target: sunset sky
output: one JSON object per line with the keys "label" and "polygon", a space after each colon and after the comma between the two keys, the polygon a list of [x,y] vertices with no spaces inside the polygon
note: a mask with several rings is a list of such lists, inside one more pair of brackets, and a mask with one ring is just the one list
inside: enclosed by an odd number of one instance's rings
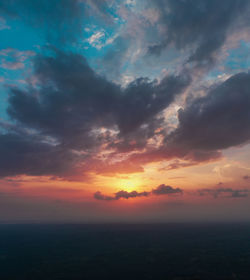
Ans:
{"label": "sunset sky", "polygon": [[250,1],[246,0],[54,0],[1,0],[0,5],[0,223],[39,222],[134,222],[249,221],[250,215]]}

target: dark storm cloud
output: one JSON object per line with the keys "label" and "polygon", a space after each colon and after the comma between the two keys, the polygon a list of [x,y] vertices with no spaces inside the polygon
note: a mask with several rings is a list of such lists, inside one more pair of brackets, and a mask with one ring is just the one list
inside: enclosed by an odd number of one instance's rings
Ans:
{"label": "dark storm cloud", "polygon": [[192,47],[193,51],[190,56],[189,61],[200,62],[212,62],[214,54],[223,44],[232,25],[240,19],[245,25],[249,25],[248,17],[244,13],[249,7],[249,0],[223,0],[219,1],[215,0],[199,0],[201,1],[191,0],[180,1],[172,0],[154,0],[153,2],[156,6],[160,14],[160,23],[165,26],[166,32],[165,39],[149,48],[150,53],[156,54],[160,54],[163,49],[172,44],[179,49],[183,49],[187,47]]}
{"label": "dark storm cloud", "polygon": [[202,189],[197,191],[198,195],[201,196],[210,195],[214,197],[215,198],[221,197],[242,198],[248,197],[249,190],[245,189],[241,189],[223,188],[215,188],[213,189]]}
{"label": "dark storm cloud", "polygon": [[[139,78],[123,88],[96,74],[89,66],[85,58],[79,54],[67,53],[57,50],[46,50],[50,55],[38,55],[34,61],[34,75],[37,85],[30,85],[25,89],[11,88],[7,112],[14,124],[11,128],[2,127],[3,132],[0,134],[1,166],[0,176],[8,176],[20,174],[62,176],[77,170],[101,172],[119,171],[124,172],[143,171],[143,165],[149,162],[177,158],[182,158],[185,162],[177,161],[168,165],[169,170],[221,158],[220,150],[245,143],[250,139],[250,91],[250,73],[239,73],[221,84],[210,88],[205,97],[196,98],[178,113],[179,125],[168,137],[164,118],[160,118],[158,114],[168,107],[191,83],[190,75],[183,71],[178,75],[169,75],[160,81]],[[155,1],[162,11],[160,22],[168,25],[168,40],[163,44],[173,44],[180,49],[196,44],[199,44],[190,60],[198,61],[211,60],[213,54],[224,42],[228,29],[248,3],[243,0],[230,0],[226,2],[204,1],[159,1]],[[32,21],[38,26],[44,25],[63,39],[73,40],[80,30],[84,1],[45,1],[11,0],[0,2],[0,9],[2,13]],[[113,154],[140,150],[140,154],[133,154],[127,162],[123,161],[113,164],[108,162],[105,166],[92,157],[104,146],[115,150]],[[118,65],[121,58],[121,53],[125,52],[130,42],[120,42],[119,36],[114,42],[114,46],[104,59]],[[163,145],[157,148],[145,149],[149,140],[159,133],[157,128],[163,128],[159,135],[165,137]],[[85,2],[94,9],[98,9],[99,0]],[[109,131],[100,134],[100,128],[111,129],[116,132],[116,137]],[[107,1],[103,1],[99,12],[104,15]],[[165,8],[169,9],[167,16]]]}
{"label": "dark storm cloud", "polygon": [[122,191],[117,192],[112,196],[103,195],[100,191],[98,191],[95,193],[94,194],[94,198],[98,200],[110,201],[114,200],[118,200],[122,198],[126,199],[140,197],[147,197],[151,195],[168,195],[179,194],[183,194],[183,190],[179,188],[174,188],[170,186],[165,186],[167,185],[163,184],[161,185],[149,192],[145,191],[141,192],[133,191],[129,192],[121,190]]}
{"label": "dark storm cloud", "polygon": [[182,167],[194,165],[204,162],[219,160],[222,156],[221,150],[243,144],[247,143],[250,139],[250,73],[239,73],[231,77],[227,80],[210,88],[205,96],[196,98],[189,102],[184,109],[179,109],[178,116],[179,123],[177,128],[165,137],[164,143],[156,149],[147,150],[143,153],[138,153],[131,156],[127,161],[142,166],[147,163],[178,158],[185,161],[175,161],[165,168],[168,169],[174,169]]}
{"label": "dark storm cloud", "polygon": [[140,78],[129,84],[127,88],[123,90],[119,87],[96,74],[88,65],[85,59],[80,55],[57,52],[56,57],[37,57],[35,64],[35,74],[39,81],[40,91],[33,90],[29,92],[13,89],[10,95],[8,113],[12,118],[24,124],[34,128],[39,129],[48,134],[63,138],[64,144],[68,144],[68,141],[76,141],[79,135],[88,135],[91,129],[101,126],[108,127],[112,125],[118,125],[121,134],[125,134],[134,131],[168,106],[174,100],[175,96],[181,93],[190,82],[189,77],[175,76],[169,76],[163,79],[160,83],[144,78]]}
{"label": "dark storm cloud", "polygon": [[71,171],[71,166],[75,160],[77,162],[77,158],[72,155],[67,149],[63,149],[63,147],[55,147],[46,143],[43,143],[34,137],[30,136],[20,135],[8,133],[0,135],[0,177],[10,176],[15,175],[23,174],[36,175],[42,175],[46,174],[49,175],[58,174],[65,175]]}
{"label": "dark storm cloud", "polygon": [[91,130],[101,125],[110,125],[109,116],[113,108],[116,108],[118,101],[120,90],[117,86],[96,75],[82,56],[74,54],[67,55],[61,52],[57,52],[56,57],[38,57],[35,62],[35,74],[39,81],[39,90],[32,89],[28,92],[15,89],[11,90],[8,112],[11,117],[24,125],[38,130],[45,134],[56,137],[66,148],[87,148],[97,143],[93,143],[93,139],[94,135],[90,135]]}
{"label": "dark storm cloud", "polygon": [[179,122],[179,126],[173,133],[168,136],[166,140],[170,149],[175,147],[190,151],[195,149],[205,151],[210,151],[227,148],[245,143],[250,139],[250,73],[240,73],[231,77],[227,80],[209,91],[206,96],[196,99],[189,105],[185,109],[179,110],[178,116]]}
{"label": "dark storm cloud", "polygon": [[[103,140],[98,138],[91,131],[100,125],[105,125],[109,123],[109,115],[114,103],[117,104],[117,99],[120,92],[119,88],[98,76],[91,70],[82,56],[73,54],[67,55],[58,51],[55,56],[47,57],[37,57],[35,63],[35,74],[38,81],[37,87],[33,88],[27,88],[27,92],[17,89],[11,89],[9,100],[8,112],[13,121],[18,123],[19,130],[11,128],[6,131],[15,130],[13,145],[9,148],[9,140],[3,141],[10,136],[9,133],[2,135],[0,146],[3,151],[0,158],[1,176],[7,176],[19,174],[40,175],[53,175],[66,176],[70,173],[74,173],[78,169],[80,158],[83,162],[90,152],[89,149],[93,147],[98,147]],[[25,142],[23,132],[20,127],[32,132],[25,135]],[[43,138],[48,138],[47,143],[41,143]],[[79,154],[78,151],[83,151],[83,154]],[[27,149],[22,149],[24,144]]]}
{"label": "dark storm cloud", "polygon": [[[98,149],[102,143],[112,143],[112,137],[108,133],[100,135],[96,132],[100,127],[111,128],[118,127],[119,137],[122,142],[130,132],[134,135],[135,141],[140,138],[144,146],[148,133],[141,134],[140,125],[152,122],[156,114],[167,107],[174,99],[176,95],[180,94],[190,82],[189,76],[169,76],[159,82],[141,78],[134,81],[126,89],[122,89],[118,86],[97,75],[88,65],[84,57],[72,53],[66,54],[55,49],[52,56],[37,56],[34,63],[35,72],[34,74],[37,80],[35,87],[30,86],[25,90],[14,88],[10,89],[9,104],[7,112],[18,128],[6,128],[8,133],[0,135],[2,137],[1,148],[3,152],[0,161],[0,165],[3,166],[1,176],[21,174],[49,174],[60,175],[67,167],[71,170],[79,164],[79,159],[83,161],[91,156],[91,149]],[[14,137],[16,141],[12,148],[8,150],[8,141],[3,141],[8,137]],[[10,163],[14,161],[12,168],[5,166],[6,159]],[[24,143],[28,149],[21,152]],[[10,135],[14,130],[15,136]]]}
{"label": "dark storm cloud", "polygon": [[139,127],[135,130],[131,132],[124,134],[120,134],[119,141],[109,143],[109,147],[114,148],[119,152],[123,153],[125,152],[136,151],[144,149],[147,144],[148,139],[152,138],[158,135],[165,135],[166,132],[167,134],[167,130],[162,130],[158,132],[157,133],[157,128],[164,127],[165,122],[164,118],[158,118],[160,117],[154,118],[154,117],[147,121],[145,125]]}
{"label": "dark storm cloud", "polygon": [[167,76],[159,83],[156,81],[151,81],[146,78],[140,78],[129,84],[127,88],[123,91],[123,99],[119,107],[119,113],[123,117],[118,119],[118,124],[120,128],[122,133],[126,133],[131,131],[148,121],[159,112],[166,108],[174,99],[180,93],[189,85],[191,80],[189,76],[184,74],[179,76]]}

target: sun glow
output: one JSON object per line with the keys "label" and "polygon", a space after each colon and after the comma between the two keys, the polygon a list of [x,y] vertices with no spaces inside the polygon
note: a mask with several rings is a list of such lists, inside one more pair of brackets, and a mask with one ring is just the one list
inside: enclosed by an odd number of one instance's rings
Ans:
{"label": "sun glow", "polygon": [[124,190],[129,192],[133,191],[137,191],[141,189],[140,188],[142,184],[139,178],[120,178],[122,179],[117,179],[115,183],[115,188],[116,186],[117,190]]}

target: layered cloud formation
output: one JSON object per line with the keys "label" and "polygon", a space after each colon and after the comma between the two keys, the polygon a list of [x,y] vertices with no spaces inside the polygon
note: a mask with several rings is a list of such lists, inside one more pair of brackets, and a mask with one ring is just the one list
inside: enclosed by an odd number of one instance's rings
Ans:
{"label": "layered cloud formation", "polygon": [[[23,175],[48,175],[66,178],[83,177],[87,174],[124,173],[142,172],[147,163],[175,160],[166,169],[174,169],[222,159],[222,150],[244,144],[250,140],[249,114],[250,104],[250,75],[245,68],[226,74],[226,78],[220,79],[211,71],[219,66],[215,63],[223,57],[229,39],[238,32],[248,30],[249,1],[241,0],[219,1],[147,1],[143,2],[107,1],[56,1],[52,4],[45,0],[38,3],[27,1],[2,1],[0,5],[1,14],[9,21],[16,19],[24,24],[34,25],[35,29],[45,33],[45,44],[34,51],[20,51],[32,65],[27,78],[16,84],[7,84],[8,96],[6,115],[1,121],[0,148],[0,177]],[[147,69],[147,75],[137,75],[137,71],[159,57],[177,67],[170,71],[162,69],[160,74],[153,72],[152,64]],[[92,42],[89,38],[94,38],[88,32],[96,28],[98,21],[105,27],[99,32],[106,41],[100,45],[99,52],[94,55],[87,51]],[[129,70],[131,75],[126,83],[111,78],[107,70],[119,64],[122,70],[124,57],[130,65],[123,74],[124,80]],[[78,37],[82,36],[89,47],[79,47]],[[17,64],[8,64],[4,59],[7,70],[13,70],[19,68]],[[178,109],[169,117],[168,113],[174,104]],[[97,18],[95,24],[90,24],[93,14]],[[169,59],[168,53],[172,52],[176,60]],[[133,59],[135,66],[129,56],[134,49]],[[115,29],[115,22],[119,23],[119,30]],[[22,59],[17,59],[15,63],[23,63]],[[135,46],[131,41],[136,37]],[[9,53],[2,49],[1,54]],[[28,59],[26,54],[31,54]]]}
{"label": "layered cloud formation", "polygon": [[[40,56],[35,59],[35,72],[37,83],[35,87],[30,87],[26,90],[11,88],[7,112],[16,125],[1,124],[7,132],[2,134],[0,139],[2,152],[1,163],[1,176],[7,176],[20,174],[39,175],[63,175],[69,169],[76,169],[84,160],[89,158],[93,150],[97,150],[103,145],[114,147],[119,150],[122,145],[126,145],[125,141],[129,134],[135,134],[131,140],[137,144],[137,137],[141,139],[141,146],[145,146],[147,139],[153,136],[153,130],[158,128],[159,124],[155,119],[156,115],[164,109],[174,100],[175,96],[181,93],[190,84],[190,78],[186,76],[167,76],[159,82],[141,78],[137,79],[124,89],[105,79],[96,74],[88,65],[84,57],[72,53],[68,54],[56,51],[55,56],[46,57]],[[151,131],[145,131],[149,128],[142,129],[143,125],[151,125]],[[113,138],[109,129],[114,130],[117,135]],[[107,129],[104,134],[100,128]],[[119,143],[114,142],[118,139]]]}
{"label": "layered cloud formation", "polygon": [[70,53],[66,54],[56,51],[55,56],[45,57],[38,56],[35,61],[35,73],[37,80],[37,85],[24,90],[13,88],[10,91],[9,103],[7,113],[16,124],[3,122],[2,126],[5,131],[1,136],[1,176],[7,176],[20,174],[39,175],[61,175],[70,170],[74,170],[88,160],[93,152],[104,146],[116,153],[139,151],[132,154],[125,160],[144,164],[148,162],[174,158],[182,158],[197,162],[215,159],[220,156],[220,150],[248,142],[250,136],[249,119],[250,97],[250,73],[240,73],[217,85],[211,87],[203,97],[194,98],[184,109],[180,109],[178,113],[179,125],[169,134],[165,131],[158,133],[165,138],[156,148],[147,148],[147,142],[155,136],[155,131],[160,130],[164,124],[162,119],[156,116],[170,105],[176,96],[180,95],[190,84],[191,78],[187,75],[167,76],[159,82],[141,78],[136,80],[123,89],[96,74],[88,65],[84,57]]}

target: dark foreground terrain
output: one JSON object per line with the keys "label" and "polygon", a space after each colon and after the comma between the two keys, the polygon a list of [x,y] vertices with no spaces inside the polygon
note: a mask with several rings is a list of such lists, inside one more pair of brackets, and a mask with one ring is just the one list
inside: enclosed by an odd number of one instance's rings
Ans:
{"label": "dark foreground terrain", "polygon": [[250,279],[250,225],[183,225],[170,224],[166,225],[0,225],[0,280],[28,279],[35,280],[44,279],[48,280],[57,279],[117,279],[155,279],[174,280],[187,279],[193,280],[204,279],[212,280],[217,279]]}

